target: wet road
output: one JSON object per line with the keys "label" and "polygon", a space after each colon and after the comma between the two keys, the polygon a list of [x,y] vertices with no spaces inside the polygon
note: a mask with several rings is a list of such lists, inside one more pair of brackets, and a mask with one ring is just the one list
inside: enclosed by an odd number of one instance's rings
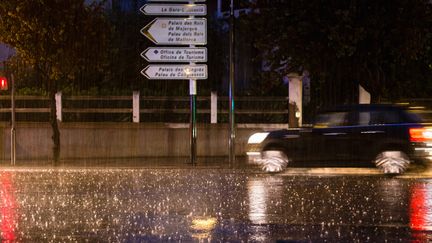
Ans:
{"label": "wet road", "polygon": [[432,238],[432,176],[417,176],[387,177],[379,174],[369,175],[354,172],[328,169],[324,171],[306,172],[302,170],[272,175],[262,173],[256,169],[189,167],[185,168],[37,168],[3,168],[0,173],[0,228],[2,240],[22,242],[204,242],[394,242],[426,242]]}

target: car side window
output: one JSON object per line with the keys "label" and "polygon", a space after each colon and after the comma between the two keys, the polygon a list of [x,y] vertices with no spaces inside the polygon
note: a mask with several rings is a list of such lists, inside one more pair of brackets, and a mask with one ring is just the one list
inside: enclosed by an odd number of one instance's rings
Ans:
{"label": "car side window", "polygon": [[375,125],[391,124],[400,123],[401,121],[400,113],[396,111],[362,111],[358,112],[358,125],[362,126]]}
{"label": "car side window", "polygon": [[370,118],[369,125],[373,125],[392,124],[398,123],[401,121],[399,113],[396,111],[371,111],[370,114]]}
{"label": "car side window", "polygon": [[408,122],[419,123],[425,122],[428,123],[431,123],[432,121],[432,113],[426,110],[407,110],[404,114],[405,114],[407,123]]}
{"label": "car side window", "polygon": [[358,125],[363,126],[370,125],[371,115],[369,111],[363,111],[358,113]]}
{"label": "car side window", "polygon": [[317,118],[314,125],[315,128],[321,128],[330,127],[343,126],[348,125],[348,112],[329,112],[319,115]]}

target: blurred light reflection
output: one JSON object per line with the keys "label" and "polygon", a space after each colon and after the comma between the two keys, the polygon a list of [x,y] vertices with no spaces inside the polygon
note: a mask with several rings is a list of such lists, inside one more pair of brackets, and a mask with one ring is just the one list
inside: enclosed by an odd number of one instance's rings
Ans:
{"label": "blurred light reflection", "polygon": [[267,207],[266,203],[268,200],[268,192],[266,189],[266,183],[262,180],[256,179],[252,179],[248,181],[249,209],[249,217],[250,221],[254,224],[267,224]]}
{"label": "blurred light reflection", "polygon": [[0,174],[0,188],[1,206],[0,204],[1,220],[0,225],[2,242],[6,241],[15,240],[16,238],[15,232],[16,232],[17,215],[16,211],[17,209],[17,205],[16,200],[14,194],[14,190],[11,178],[11,174],[7,172]]}
{"label": "blurred light reflection", "polygon": [[432,230],[432,188],[430,184],[415,184],[411,191],[410,210],[410,225],[411,229],[416,230],[428,231]]}
{"label": "blurred light reflection", "polygon": [[254,224],[266,224],[273,223],[274,219],[273,215],[282,209],[277,206],[277,201],[279,201],[282,195],[281,186],[283,182],[282,179],[283,178],[270,176],[271,177],[259,178],[249,178],[247,186],[248,190],[249,208],[249,214],[248,212],[249,220]]}
{"label": "blurred light reflection", "polygon": [[193,237],[197,239],[206,239],[210,240],[210,235],[211,233],[214,229],[217,223],[217,219],[212,217],[201,217],[197,218],[193,218],[191,227],[193,231],[192,236]]}

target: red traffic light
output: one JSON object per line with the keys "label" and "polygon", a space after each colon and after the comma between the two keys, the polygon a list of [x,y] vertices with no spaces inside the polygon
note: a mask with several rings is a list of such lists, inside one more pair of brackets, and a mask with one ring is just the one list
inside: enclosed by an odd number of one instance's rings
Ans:
{"label": "red traffic light", "polygon": [[0,90],[8,90],[8,85],[7,78],[5,77],[0,77]]}

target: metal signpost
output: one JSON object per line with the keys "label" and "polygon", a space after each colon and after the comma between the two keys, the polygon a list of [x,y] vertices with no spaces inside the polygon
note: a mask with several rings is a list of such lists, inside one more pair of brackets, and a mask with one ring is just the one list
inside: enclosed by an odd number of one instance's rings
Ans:
{"label": "metal signpost", "polygon": [[235,1],[231,0],[230,7],[230,49],[230,53],[229,58],[230,62],[229,89],[229,124],[230,128],[229,147],[229,160],[231,167],[235,161],[235,139],[236,135],[235,122],[235,109],[234,111],[235,105],[234,95],[235,85],[235,54],[234,50],[235,46],[234,20],[234,2]]}
{"label": "metal signpost", "polygon": [[11,124],[10,149],[10,153],[11,165],[14,166],[16,165],[16,126],[15,105],[15,85],[14,76],[11,72],[10,74],[9,71],[5,66],[4,62],[0,64],[0,73],[5,73],[5,77],[0,77],[1,81],[0,88],[2,90],[7,90],[8,88],[8,83],[10,80],[11,94]]}
{"label": "metal signpost", "polygon": [[[176,64],[151,64],[144,68],[141,72],[146,78],[154,80],[189,80],[190,108],[190,162],[195,166],[197,153],[196,142],[197,135],[196,118],[196,110],[197,80],[202,80],[207,79],[208,75],[207,65],[203,64],[196,64],[207,62],[207,48],[203,47],[196,47],[195,45],[207,45],[207,18],[195,18],[195,16],[205,16],[207,12],[206,4],[194,4],[197,2],[205,2],[205,0],[148,0],[149,3],[141,7],[140,11],[146,15],[177,16],[188,16],[187,18],[183,17],[172,18],[168,17],[157,17],[142,29],[140,32],[156,45],[188,45],[188,47],[150,47],[141,53],[141,56],[149,62],[168,63],[178,63]],[[157,3],[151,2],[163,2],[163,4]]]}
{"label": "metal signpost", "polygon": [[15,85],[14,78],[13,74],[10,75],[11,79],[11,124],[12,122],[11,131],[11,165],[15,165],[16,163],[16,127],[15,108]]}

